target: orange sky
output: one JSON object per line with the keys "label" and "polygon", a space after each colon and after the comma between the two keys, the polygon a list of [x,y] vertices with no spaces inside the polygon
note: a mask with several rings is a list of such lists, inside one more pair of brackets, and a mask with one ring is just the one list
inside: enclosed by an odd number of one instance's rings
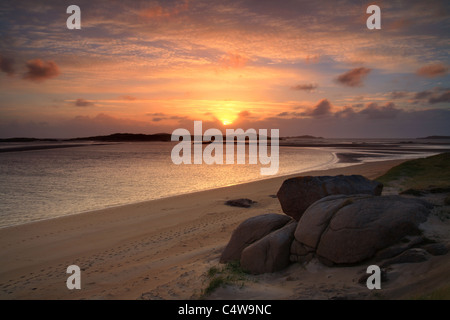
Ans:
{"label": "orange sky", "polygon": [[0,96],[0,138],[17,136],[68,137],[125,132],[147,133],[170,132],[179,127],[192,128],[193,120],[203,120],[207,127],[218,127],[279,128],[281,135],[311,134],[332,137],[410,137],[435,134],[449,134],[450,103],[449,80],[449,6],[446,1],[378,1],[382,14],[382,30],[368,30],[365,23],[367,3],[359,1],[232,1],[216,2],[203,0],[175,1],[78,1],[81,11],[81,30],[68,30],[65,26],[69,1],[6,1],[0,5]]}

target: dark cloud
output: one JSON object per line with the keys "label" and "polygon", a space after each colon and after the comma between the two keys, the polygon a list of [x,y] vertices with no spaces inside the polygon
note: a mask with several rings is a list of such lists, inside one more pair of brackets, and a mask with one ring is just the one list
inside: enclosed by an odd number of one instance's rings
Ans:
{"label": "dark cloud", "polygon": [[288,116],[291,114],[288,112],[283,112],[278,114],[277,115],[277,116],[282,117]]}
{"label": "dark cloud", "polygon": [[449,68],[443,64],[439,63],[435,63],[437,64],[430,64],[422,67],[417,70],[416,73],[417,75],[429,78],[439,77],[444,75],[448,72]]}
{"label": "dark cloud", "polygon": [[167,115],[164,113],[148,113],[145,115],[150,116],[161,116],[165,117]]}
{"label": "dark cloud", "polygon": [[425,91],[418,92],[414,95],[414,99],[416,100],[420,100],[425,99],[431,96],[434,93],[431,91],[427,91],[429,90]]}
{"label": "dark cloud", "polygon": [[341,118],[345,119],[352,118],[356,115],[356,113],[353,109],[352,107],[345,107],[344,109],[339,111],[335,112],[334,116],[337,118]]}
{"label": "dark cloud", "polygon": [[337,77],[336,80],[339,83],[346,86],[353,87],[358,87],[363,85],[363,81],[366,76],[371,72],[371,69],[360,67],[361,68],[356,68],[349,71]]}
{"label": "dark cloud", "polygon": [[314,118],[325,116],[331,114],[331,106],[330,102],[326,99],[323,99],[315,106],[313,108],[309,113],[308,115]]}
{"label": "dark cloud", "polygon": [[150,116],[152,116],[153,117],[152,121],[155,122],[159,122],[165,120],[176,120],[180,121],[188,119],[188,117],[186,116],[178,116],[176,115],[170,116],[164,113],[148,113],[145,115]]}
{"label": "dark cloud", "polygon": [[330,102],[326,99],[321,99],[315,106],[308,110],[303,112],[295,113],[291,113],[291,115],[297,116],[304,116],[314,118],[320,118],[331,114],[331,106]]}
{"label": "dark cloud", "polygon": [[239,117],[246,118],[250,116],[250,112],[245,110],[246,111],[242,111],[238,113]]}
{"label": "dark cloud", "polygon": [[432,90],[428,90],[415,93],[413,103],[424,102],[424,100],[426,100],[431,104],[450,102],[450,90],[447,88],[441,88],[437,87]]}
{"label": "dark cloud", "polygon": [[312,83],[310,84],[301,84],[294,86],[291,87],[292,90],[301,91],[305,91],[310,92],[316,89],[319,86],[316,84]]}
{"label": "dark cloud", "polygon": [[379,106],[375,103],[369,103],[364,109],[359,112],[359,114],[366,115],[370,119],[389,119],[396,118],[402,111],[403,110],[399,109],[396,108],[394,103],[391,102],[387,102],[384,106]]}
{"label": "dark cloud", "polygon": [[60,72],[59,68],[54,61],[43,61],[40,59],[35,59],[27,62],[26,66],[28,70],[24,75],[23,78],[29,80],[39,82],[58,76]]}
{"label": "dark cloud", "polygon": [[391,99],[400,99],[406,97],[408,94],[408,92],[402,91],[394,91],[390,93],[390,94]]}
{"label": "dark cloud", "polygon": [[12,58],[7,57],[3,56],[0,55],[0,71],[4,72],[8,75],[10,76],[14,75],[15,72],[14,67],[14,59]]}
{"label": "dark cloud", "polygon": [[94,106],[94,103],[90,101],[83,99],[76,99],[74,103],[76,105],[74,106],[81,107],[85,107]]}
{"label": "dark cloud", "polygon": [[443,93],[439,95],[435,96],[429,98],[428,102],[432,104],[448,102],[450,102],[450,90],[448,90]]}
{"label": "dark cloud", "polygon": [[184,120],[188,119],[188,116],[172,116],[168,119],[175,120]]}

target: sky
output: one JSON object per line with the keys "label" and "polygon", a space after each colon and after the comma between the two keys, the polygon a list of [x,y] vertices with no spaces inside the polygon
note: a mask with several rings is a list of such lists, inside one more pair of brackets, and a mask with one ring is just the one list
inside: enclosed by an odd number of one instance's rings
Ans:
{"label": "sky", "polygon": [[[218,1],[204,0],[124,1],[2,0],[0,4],[0,138],[20,137],[67,138],[112,134],[117,132],[140,133],[170,133],[179,127],[193,131],[194,120],[203,120],[203,128],[234,129],[280,129],[280,136],[314,135],[330,138],[412,138],[433,135],[450,135],[450,3],[446,1],[348,1],[240,0]],[[381,8],[381,29],[368,30],[366,20],[371,16],[365,11],[371,3]],[[81,29],[67,29],[66,22],[70,15],[66,12],[68,5],[77,4],[81,11]]]}

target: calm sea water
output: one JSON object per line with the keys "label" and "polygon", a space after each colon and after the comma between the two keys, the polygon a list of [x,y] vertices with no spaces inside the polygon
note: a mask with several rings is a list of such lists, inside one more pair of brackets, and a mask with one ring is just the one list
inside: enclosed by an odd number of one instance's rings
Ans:
{"label": "calm sea water", "polygon": [[[159,198],[242,183],[269,177],[260,175],[260,165],[176,165],[172,163],[170,155],[174,143],[154,142],[150,143],[129,143],[100,145],[71,148],[0,153],[0,227],[109,207]],[[337,159],[331,152],[310,149],[280,148],[280,167],[278,176],[323,166],[332,165]]]}
{"label": "calm sea water", "polygon": [[[83,212],[97,209],[149,200],[225,186],[272,177],[260,175],[260,165],[174,165],[169,157],[175,143],[153,142],[151,143],[128,143],[86,146],[71,148],[0,153],[0,227]],[[280,147],[280,163],[277,175],[285,175],[314,169],[341,166],[333,152],[316,148],[302,148]]]}

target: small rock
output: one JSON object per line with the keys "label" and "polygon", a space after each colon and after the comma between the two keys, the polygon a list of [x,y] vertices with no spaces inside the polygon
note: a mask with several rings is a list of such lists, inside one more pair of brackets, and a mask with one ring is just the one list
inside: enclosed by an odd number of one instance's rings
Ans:
{"label": "small rock", "polygon": [[252,200],[244,198],[240,199],[229,200],[225,202],[225,205],[240,207],[248,208],[255,204],[256,202]]}

